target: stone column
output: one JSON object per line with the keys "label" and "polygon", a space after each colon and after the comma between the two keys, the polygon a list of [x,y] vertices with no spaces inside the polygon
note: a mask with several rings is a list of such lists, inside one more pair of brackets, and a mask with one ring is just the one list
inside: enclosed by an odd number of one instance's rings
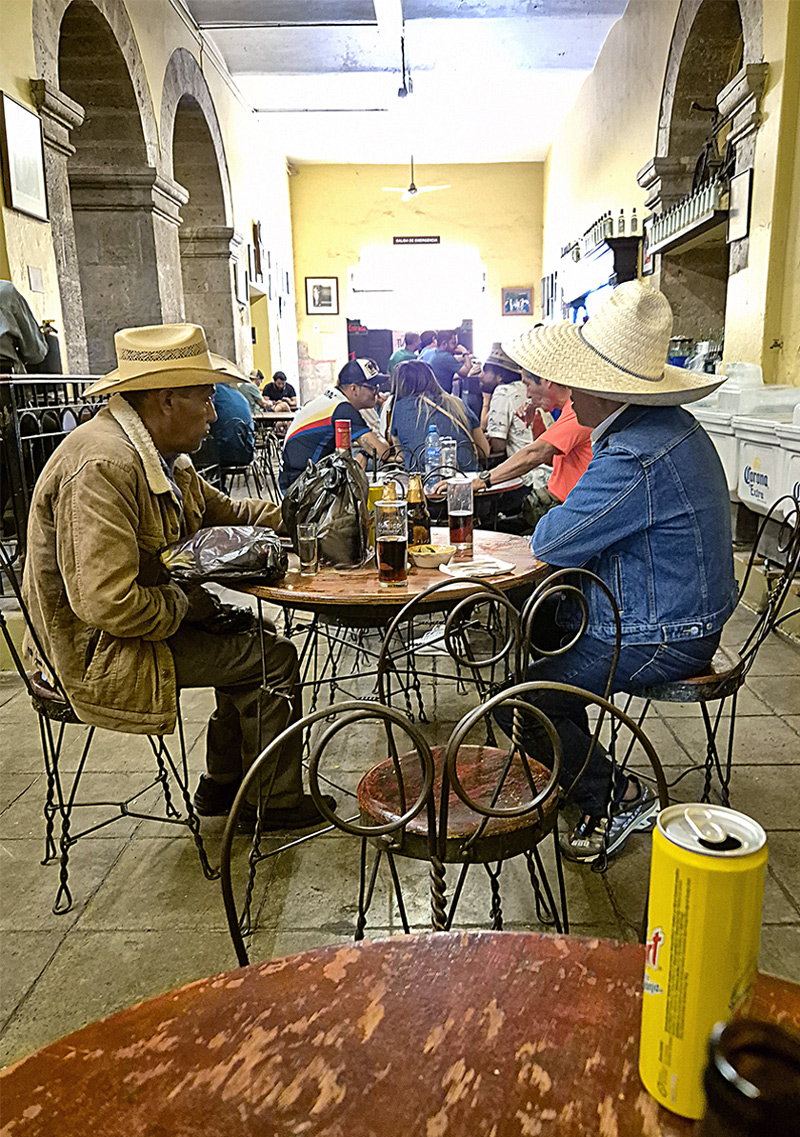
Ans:
{"label": "stone column", "polygon": [[157,172],[153,167],[126,169],[103,167],[78,167],[69,171],[69,179],[85,317],[89,365],[93,372],[102,373],[116,366],[113,337],[119,327],[162,323],[161,296],[154,221]]}
{"label": "stone column", "polygon": [[52,84],[43,79],[33,79],[30,85],[33,102],[41,113],[48,203],[64,324],[63,334],[70,369],[73,374],[87,373],[89,369],[85,321],[68,175],[68,160],[76,152],[70,141],[70,133],[84,122],[85,110]]}
{"label": "stone column", "polygon": [[181,258],[179,238],[179,231],[182,221],[179,211],[189,200],[188,191],[171,178],[159,174],[155,179],[152,192],[153,208],[153,225],[161,307],[161,316],[164,323],[184,322],[186,318],[181,273]]}
{"label": "stone column", "polygon": [[242,237],[230,226],[209,225],[188,229],[185,225],[180,232],[180,252],[186,320],[204,326],[211,350],[233,360],[237,359],[237,329],[239,325],[238,306],[234,289],[233,263],[243,242]]}

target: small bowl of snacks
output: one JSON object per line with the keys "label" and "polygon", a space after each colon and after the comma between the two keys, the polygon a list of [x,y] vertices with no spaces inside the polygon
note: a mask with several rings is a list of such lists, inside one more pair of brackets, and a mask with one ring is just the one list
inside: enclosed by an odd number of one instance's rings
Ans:
{"label": "small bowl of snacks", "polygon": [[434,569],[443,564],[447,564],[453,557],[456,551],[455,546],[448,545],[424,544],[410,546],[408,552],[413,563],[417,568]]}

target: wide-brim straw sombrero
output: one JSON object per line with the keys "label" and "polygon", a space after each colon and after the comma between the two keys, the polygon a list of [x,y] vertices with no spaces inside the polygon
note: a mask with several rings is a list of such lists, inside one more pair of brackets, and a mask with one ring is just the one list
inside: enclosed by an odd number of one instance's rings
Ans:
{"label": "wide-brim straw sombrero", "polygon": [[235,384],[246,378],[230,360],[210,352],[203,327],[187,323],[135,327],[120,330],[114,335],[118,367],[100,378],[85,391],[85,395],[99,395],[128,391],[222,383]]}
{"label": "wide-brim straw sombrero", "polygon": [[689,371],[667,364],[667,357],[673,322],[672,308],[662,293],[639,281],[620,284],[597,312],[582,326],[567,322],[532,329],[503,344],[503,350],[527,371],[556,383],[620,402],[650,405],[674,405],[694,402],[709,394],[724,382],[725,377]]}
{"label": "wide-brim straw sombrero", "polygon": [[491,349],[484,362],[484,366],[490,366],[495,365],[511,372],[521,375],[521,365],[504,351],[500,341],[493,343]]}

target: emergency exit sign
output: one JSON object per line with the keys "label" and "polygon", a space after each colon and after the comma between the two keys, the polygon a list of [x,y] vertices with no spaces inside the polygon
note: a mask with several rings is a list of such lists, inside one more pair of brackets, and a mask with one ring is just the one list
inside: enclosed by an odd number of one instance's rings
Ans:
{"label": "emergency exit sign", "polygon": [[393,245],[435,245],[440,244],[441,236],[393,236]]}

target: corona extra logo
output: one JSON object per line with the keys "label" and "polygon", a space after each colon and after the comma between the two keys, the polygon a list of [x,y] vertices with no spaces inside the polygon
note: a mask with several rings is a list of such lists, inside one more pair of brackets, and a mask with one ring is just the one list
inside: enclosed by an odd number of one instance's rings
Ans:
{"label": "corona extra logo", "polygon": [[661,948],[664,942],[664,936],[662,927],[660,926],[653,929],[647,941],[646,948],[646,967],[656,970],[658,966],[658,960]]}
{"label": "corona extra logo", "polygon": [[759,472],[760,462],[758,458],[755,458],[752,466],[749,465],[744,468],[744,480],[746,485],[751,486],[755,485],[767,488],[769,484],[768,475]]}

